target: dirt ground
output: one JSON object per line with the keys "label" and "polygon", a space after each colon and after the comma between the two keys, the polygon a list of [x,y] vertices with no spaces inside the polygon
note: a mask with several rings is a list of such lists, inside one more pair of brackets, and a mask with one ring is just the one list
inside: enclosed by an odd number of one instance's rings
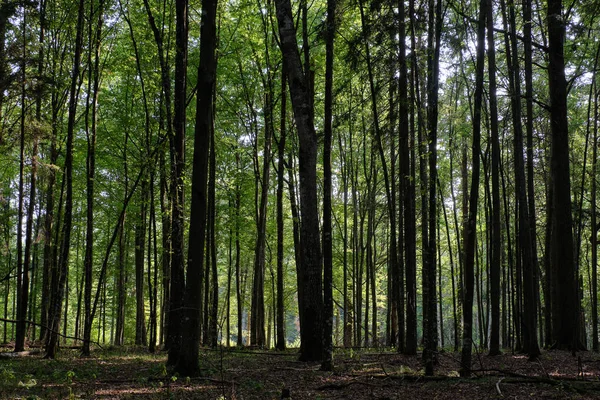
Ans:
{"label": "dirt ground", "polygon": [[467,379],[458,377],[460,354],[444,352],[439,353],[434,377],[424,377],[420,356],[402,356],[389,349],[348,350],[339,348],[334,354],[335,372],[320,372],[318,363],[305,363],[297,361],[297,351],[275,352],[226,349],[204,350],[201,363],[203,376],[196,378],[172,376],[165,367],[166,353],[150,354],[139,348],[95,350],[90,358],[80,358],[77,349],[61,350],[58,360],[44,360],[42,352],[34,350],[16,356],[6,350],[0,353],[0,399],[239,399],[433,399],[600,399],[600,354],[582,351],[574,356],[568,351],[545,351],[538,361],[529,362],[524,355],[508,353],[494,357],[473,353],[473,376]]}

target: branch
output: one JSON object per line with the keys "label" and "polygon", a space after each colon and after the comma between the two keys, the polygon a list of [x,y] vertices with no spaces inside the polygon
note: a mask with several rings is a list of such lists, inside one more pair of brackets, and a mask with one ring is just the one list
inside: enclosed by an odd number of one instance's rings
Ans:
{"label": "branch", "polygon": [[[41,327],[66,339],[70,339],[77,340],[82,342],[85,341],[81,338],[67,335],[64,335],[59,332],[52,329],[45,325],[28,320],[24,320],[25,323]],[[10,319],[0,318],[0,322],[2,322],[16,324],[24,321],[14,320]],[[103,349],[103,346],[98,343],[99,342],[91,341],[90,339],[90,343],[92,343]]]}

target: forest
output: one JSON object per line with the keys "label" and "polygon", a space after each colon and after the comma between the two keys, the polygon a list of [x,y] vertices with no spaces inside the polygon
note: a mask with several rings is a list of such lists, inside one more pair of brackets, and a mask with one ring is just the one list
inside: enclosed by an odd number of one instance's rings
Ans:
{"label": "forest", "polygon": [[[277,359],[276,354],[333,372],[356,354],[405,357],[424,378],[448,373],[464,379],[483,373],[482,359],[520,355],[534,364],[556,350],[585,377],[583,364],[598,351],[598,168],[600,8],[596,1],[528,0],[355,0],[0,0],[0,339],[3,354],[32,354],[55,361],[76,353],[84,357],[133,349],[179,377],[205,377],[207,365],[239,353]],[[455,366],[444,368],[444,354],[454,354]]]}

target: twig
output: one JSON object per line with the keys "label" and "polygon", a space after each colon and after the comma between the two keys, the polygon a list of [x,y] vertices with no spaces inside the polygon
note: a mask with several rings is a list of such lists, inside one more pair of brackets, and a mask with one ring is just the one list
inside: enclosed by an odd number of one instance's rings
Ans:
{"label": "twig", "polygon": [[499,395],[502,396],[502,392],[501,392],[499,384],[504,380],[504,377],[501,377],[496,384],[496,388]]}

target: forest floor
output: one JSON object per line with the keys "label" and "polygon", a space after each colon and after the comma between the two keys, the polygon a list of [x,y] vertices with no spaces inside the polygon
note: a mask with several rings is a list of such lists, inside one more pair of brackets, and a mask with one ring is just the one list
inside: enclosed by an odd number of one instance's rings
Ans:
{"label": "forest floor", "polygon": [[420,357],[400,355],[388,349],[348,350],[339,349],[335,353],[335,372],[320,372],[318,363],[305,363],[297,361],[297,350],[282,352],[239,350],[203,350],[201,362],[203,377],[191,378],[171,376],[165,367],[166,353],[150,354],[142,348],[130,348],[95,350],[90,358],[81,358],[77,350],[62,349],[57,360],[43,360],[43,352],[34,350],[16,355],[5,348],[0,351],[0,399],[236,399],[280,399],[285,391],[293,399],[480,399],[600,399],[600,353],[581,352],[574,356],[569,352],[557,351],[545,351],[538,361],[531,362],[523,355],[507,353],[494,357],[473,353],[473,377],[467,379],[458,377],[460,353],[440,352],[434,377],[424,377]]}

